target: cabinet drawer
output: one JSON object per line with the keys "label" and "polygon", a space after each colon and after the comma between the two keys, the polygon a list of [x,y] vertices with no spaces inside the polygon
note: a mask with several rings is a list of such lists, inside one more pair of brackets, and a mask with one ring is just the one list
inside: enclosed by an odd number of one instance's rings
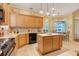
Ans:
{"label": "cabinet drawer", "polygon": [[53,36],[53,39],[59,39],[59,36],[55,35],[57,36]]}
{"label": "cabinet drawer", "polygon": [[51,36],[47,36],[42,38],[47,39],[53,38],[51,37],[53,36],[49,37]]}

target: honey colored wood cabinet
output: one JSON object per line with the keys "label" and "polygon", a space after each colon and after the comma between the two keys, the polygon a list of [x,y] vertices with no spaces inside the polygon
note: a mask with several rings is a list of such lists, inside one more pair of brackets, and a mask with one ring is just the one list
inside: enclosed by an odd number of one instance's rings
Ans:
{"label": "honey colored wood cabinet", "polygon": [[25,23],[26,27],[33,28],[35,27],[35,19],[31,16],[26,16],[25,21],[26,25]]}
{"label": "honey colored wood cabinet", "polygon": [[61,44],[60,40],[60,36],[53,36],[52,39],[53,39],[52,43],[53,41],[52,47],[53,45],[53,50],[56,50],[60,48],[60,42]]}
{"label": "honey colored wood cabinet", "polygon": [[35,27],[40,28],[44,27],[43,26],[43,18],[39,17],[37,17],[35,21],[36,25],[35,23]]}
{"label": "honey colored wood cabinet", "polygon": [[17,50],[19,47],[19,38],[18,35],[15,39],[16,46],[15,47],[15,52],[17,52]]}
{"label": "honey colored wood cabinet", "polygon": [[16,17],[16,23],[17,27],[21,27],[32,28],[42,28],[43,26],[43,18],[42,17],[32,16],[25,15],[19,14],[17,14]]}
{"label": "honey colored wood cabinet", "polygon": [[8,3],[3,3],[2,6],[4,10],[4,23],[8,25],[9,24],[10,16],[10,7]]}
{"label": "honey colored wood cabinet", "polygon": [[16,13],[11,12],[10,15],[10,24],[9,22],[10,27],[16,27],[16,23],[17,25],[16,20]]}
{"label": "honey colored wood cabinet", "polygon": [[17,14],[16,17],[16,26],[19,27],[25,27],[25,26],[24,22],[25,24],[24,19],[23,15]]}
{"label": "honey colored wood cabinet", "polygon": [[[51,45],[53,45],[52,42],[52,37],[49,36],[47,37],[42,38],[44,39],[43,42],[44,47],[43,45],[43,47],[44,51],[42,52],[46,53],[52,51],[53,46]],[[47,44],[46,45],[46,43],[47,43]]]}
{"label": "honey colored wood cabinet", "polygon": [[33,28],[42,28],[43,26],[43,18],[42,17],[32,16],[26,16],[25,19],[25,23],[26,27]]}
{"label": "honey colored wood cabinet", "polygon": [[26,44],[28,44],[28,34],[21,34],[17,36],[15,41],[16,43],[16,47],[17,49],[21,47]]}
{"label": "honey colored wood cabinet", "polygon": [[53,45],[52,42],[52,37],[48,36],[43,37],[39,36],[37,37],[38,39],[37,38],[38,42],[38,51],[42,54],[44,54],[52,51],[53,46],[51,45]]}
{"label": "honey colored wood cabinet", "polygon": [[43,53],[44,49],[43,51],[43,40],[42,39],[44,38],[37,35],[37,38],[38,48],[37,48],[40,53]]}
{"label": "honey colored wood cabinet", "polygon": [[26,34],[23,34],[19,35],[19,47],[23,46],[23,45],[27,44],[27,35]]}
{"label": "honey colored wood cabinet", "polygon": [[29,28],[31,25],[30,23],[32,22],[30,21],[29,17],[26,16],[24,17],[25,21],[24,19],[25,27]]}
{"label": "honey colored wood cabinet", "polygon": [[3,8],[3,4],[1,2],[0,4],[0,8]]}
{"label": "honey colored wood cabinet", "polygon": [[38,43],[38,50],[41,54],[45,54],[50,52],[56,50],[60,49],[62,46],[62,41],[63,37],[60,35],[48,36],[42,36],[38,35],[37,37]]}

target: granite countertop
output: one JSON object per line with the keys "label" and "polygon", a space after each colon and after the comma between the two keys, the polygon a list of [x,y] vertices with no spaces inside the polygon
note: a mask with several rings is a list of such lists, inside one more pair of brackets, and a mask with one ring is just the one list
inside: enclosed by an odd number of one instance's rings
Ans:
{"label": "granite countertop", "polygon": [[17,38],[15,37],[21,34],[33,33],[35,32],[21,32],[19,33],[11,33],[5,34],[5,35],[0,37],[0,39],[7,38]]}
{"label": "granite countertop", "polygon": [[18,35],[17,34],[13,34],[9,33],[10,34],[7,34],[3,36],[0,37],[0,39],[7,38],[14,38]]}
{"label": "granite countertop", "polygon": [[[17,38],[15,37],[21,34],[26,34],[30,32],[22,32],[20,33],[9,33],[5,35],[0,37],[0,39],[7,38]],[[63,35],[59,33],[41,33],[43,34],[39,34],[37,35],[44,36],[50,36],[59,35]]]}
{"label": "granite countertop", "polygon": [[44,36],[50,36],[59,35],[63,35],[59,33],[45,33],[43,34],[39,34],[37,35]]}
{"label": "granite countertop", "polygon": [[7,33],[9,34],[5,34],[5,35],[0,37],[0,39],[7,38],[14,38],[19,35],[22,34],[26,34],[24,33]]}

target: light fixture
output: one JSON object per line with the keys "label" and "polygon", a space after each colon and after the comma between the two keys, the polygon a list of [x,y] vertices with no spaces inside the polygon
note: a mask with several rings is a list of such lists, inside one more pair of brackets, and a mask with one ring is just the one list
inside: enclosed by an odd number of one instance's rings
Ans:
{"label": "light fixture", "polygon": [[43,11],[41,10],[38,12],[41,14],[43,14]]}
{"label": "light fixture", "polygon": [[52,10],[54,11],[55,10],[54,6],[54,2],[52,5]]}
{"label": "light fixture", "polygon": [[47,13],[46,14],[47,16],[50,15],[50,14],[48,10],[48,2],[47,4]]}
{"label": "light fixture", "polygon": [[49,11],[48,13],[47,11],[46,15],[50,15]]}
{"label": "light fixture", "polygon": [[56,16],[58,14],[52,14],[52,16]]}
{"label": "light fixture", "polygon": [[53,6],[52,10],[54,11],[55,9]]}
{"label": "light fixture", "polygon": [[38,12],[41,14],[43,14],[42,6],[42,2],[41,5],[41,10]]}
{"label": "light fixture", "polygon": [[54,2],[52,5],[52,9],[51,12],[52,10],[51,14],[52,12],[51,16],[56,16],[58,14],[55,13],[56,9],[54,7]]}

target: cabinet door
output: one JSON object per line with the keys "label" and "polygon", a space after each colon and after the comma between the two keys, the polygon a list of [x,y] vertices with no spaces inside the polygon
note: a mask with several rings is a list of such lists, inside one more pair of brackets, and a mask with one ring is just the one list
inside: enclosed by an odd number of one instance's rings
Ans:
{"label": "cabinet door", "polygon": [[42,28],[43,26],[43,19],[40,17],[35,17],[35,27],[38,28]]}
{"label": "cabinet door", "polygon": [[51,37],[53,38],[53,45],[52,43],[53,47],[53,50],[59,49],[60,47],[60,40],[59,36],[55,36]]}
{"label": "cabinet door", "polygon": [[25,20],[24,19],[25,23],[25,27],[27,27],[27,28],[31,27],[32,21],[32,20],[29,16],[25,16],[24,18]]}
{"label": "cabinet door", "polygon": [[41,28],[43,27],[43,18],[39,18],[38,23],[38,27]]}
{"label": "cabinet door", "polygon": [[30,23],[29,22],[29,18],[27,16],[25,17],[24,18],[25,27],[29,27]]}
{"label": "cabinet door", "polygon": [[3,5],[3,8],[5,12],[4,15],[4,20],[1,21],[5,23],[5,24],[9,24],[9,16],[10,18],[9,11],[9,5],[6,3],[1,4]]}
{"label": "cabinet door", "polygon": [[0,8],[3,8],[3,4],[1,2],[0,4]]}
{"label": "cabinet door", "polygon": [[43,21],[40,17],[32,16],[27,16],[25,17],[25,21],[26,25],[25,23],[26,27],[34,28],[38,28],[43,27]]}
{"label": "cabinet door", "polygon": [[39,36],[37,38],[38,45],[38,49],[42,54],[44,50],[43,49],[43,38]]}
{"label": "cabinet door", "polygon": [[62,42],[64,37],[61,35],[59,36],[60,40],[60,49],[62,46]]}
{"label": "cabinet door", "polygon": [[16,14],[15,13],[11,13],[10,16],[10,26],[12,27],[16,27]]}
{"label": "cabinet door", "polygon": [[23,34],[19,36],[19,47],[20,47],[26,44],[27,42],[27,36]]}
{"label": "cabinet door", "polygon": [[31,16],[30,19],[30,24],[31,26],[29,27],[34,28],[36,24],[35,19],[35,18]]}
{"label": "cabinet door", "polygon": [[48,52],[52,51],[52,37],[48,36],[49,37],[44,37],[44,42],[43,40],[44,46],[43,48],[45,53]]}
{"label": "cabinet door", "polygon": [[24,27],[24,17],[21,15],[17,14],[17,18],[16,23],[17,27]]}
{"label": "cabinet door", "polygon": [[19,37],[18,35],[15,39],[16,47],[14,48],[18,49],[19,47]]}

